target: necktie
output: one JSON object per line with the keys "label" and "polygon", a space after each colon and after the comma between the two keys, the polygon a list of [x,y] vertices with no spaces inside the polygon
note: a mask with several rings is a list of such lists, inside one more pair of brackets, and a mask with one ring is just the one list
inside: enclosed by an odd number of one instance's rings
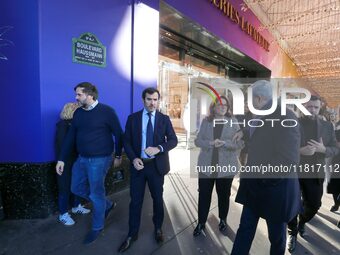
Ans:
{"label": "necktie", "polygon": [[153,146],[153,130],[151,118],[151,112],[149,112],[147,113],[149,118],[147,126],[146,139],[146,148],[151,147],[149,146]]}

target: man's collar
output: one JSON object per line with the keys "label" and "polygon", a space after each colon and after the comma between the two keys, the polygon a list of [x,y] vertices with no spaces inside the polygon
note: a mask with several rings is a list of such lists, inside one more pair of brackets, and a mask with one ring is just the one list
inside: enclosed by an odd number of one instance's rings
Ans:
{"label": "man's collar", "polygon": [[89,111],[95,108],[98,104],[99,103],[98,100],[95,100],[94,103],[87,108],[82,108],[85,110]]}
{"label": "man's collar", "polygon": [[[143,115],[146,114],[144,115],[148,114],[148,112],[146,108],[143,108]],[[153,116],[155,116],[156,110],[154,111],[152,111],[151,114]]]}

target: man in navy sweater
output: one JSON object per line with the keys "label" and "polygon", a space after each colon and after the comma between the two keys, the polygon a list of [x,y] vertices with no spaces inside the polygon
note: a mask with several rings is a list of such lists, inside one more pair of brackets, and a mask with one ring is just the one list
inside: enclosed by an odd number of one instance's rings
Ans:
{"label": "man in navy sweater", "polygon": [[[114,166],[119,166],[121,163],[122,139],[122,129],[115,111],[110,107],[98,102],[98,92],[96,87],[88,82],[82,82],[75,87],[76,99],[82,106],[75,111],[71,126],[68,133],[57,162],[56,169],[57,173],[61,175],[64,168],[64,162],[75,143],[78,153],[78,157],[73,166],[72,173],[72,182],[71,189],[73,193],[90,201],[93,203],[93,208],[92,229],[87,235],[84,241],[85,245],[95,241],[104,227],[104,220],[116,204],[106,199],[104,182],[107,173],[112,163],[112,155],[115,145],[115,153]],[[114,144],[112,135],[116,136]]]}

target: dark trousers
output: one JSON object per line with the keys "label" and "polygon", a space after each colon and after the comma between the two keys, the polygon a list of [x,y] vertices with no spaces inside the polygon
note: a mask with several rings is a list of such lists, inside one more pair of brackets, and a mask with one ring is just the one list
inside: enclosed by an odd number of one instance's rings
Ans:
{"label": "dark trousers", "polygon": [[71,190],[72,169],[72,165],[74,165],[68,162],[66,162],[62,175],[57,175],[58,195],[58,202],[59,212],[61,215],[67,212],[70,206],[75,207],[79,205],[80,203],[80,198],[72,193]]}
{"label": "dark trousers", "polygon": [[[259,217],[253,213],[251,209],[245,206],[244,205],[241,217],[240,223],[235,239],[232,250],[231,255],[248,255],[253,240],[255,235]],[[266,220],[268,230],[268,234],[271,245],[270,250],[270,255],[285,255],[286,237],[286,223],[273,222]]]}
{"label": "dark trousers", "polygon": [[226,220],[229,208],[229,200],[231,187],[233,179],[232,177],[228,178],[199,178],[199,190],[198,213],[198,219],[199,223],[203,224],[206,222],[210,208],[212,191],[215,183],[216,183],[216,190],[218,198],[218,202],[219,216],[220,219]]}
{"label": "dark trousers", "polygon": [[[300,224],[304,224],[310,221],[315,215],[318,211],[321,206],[321,201],[323,193],[323,179],[299,179],[302,196],[303,204],[303,213],[299,214],[299,218]],[[298,231],[298,216],[295,216],[288,224],[288,234],[293,235],[297,235]]]}
{"label": "dark trousers", "polygon": [[130,197],[131,199],[129,209],[129,232],[128,236],[133,236],[137,235],[140,227],[141,214],[145,190],[146,183],[147,183],[153,200],[153,222],[156,229],[161,229],[164,217],[163,198],[163,192],[164,176],[160,174],[156,169],[154,160],[148,163],[144,163],[144,168],[138,172],[135,168],[131,169],[130,190]]}
{"label": "dark trousers", "polygon": [[332,194],[334,202],[334,205],[340,206],[340,193],[336,193],[338,194]]}

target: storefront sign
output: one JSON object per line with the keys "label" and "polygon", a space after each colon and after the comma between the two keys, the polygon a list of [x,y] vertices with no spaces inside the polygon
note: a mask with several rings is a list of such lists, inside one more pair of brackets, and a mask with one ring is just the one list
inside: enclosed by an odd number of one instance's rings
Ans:
{"label": "storefront sign", "polygon": [[96,36],[90,33],[84,33],[78,38],[74,38],[72,39],[73,45],[73,62],[91,65],[102,67],[106,67],[106,47],[100,43]]}
{"label": "storefront sign", "polygon": [[259,33],[255,27],[251,24],[242,16],[240,14],[232,5],[229,1],[225,0],[208,0],[217,8],[227,17],[232,21],[239,25],[242,30],[243,31],[247,34],[259,45],[267,51],[269,51],[269,49],[270,43]]}

